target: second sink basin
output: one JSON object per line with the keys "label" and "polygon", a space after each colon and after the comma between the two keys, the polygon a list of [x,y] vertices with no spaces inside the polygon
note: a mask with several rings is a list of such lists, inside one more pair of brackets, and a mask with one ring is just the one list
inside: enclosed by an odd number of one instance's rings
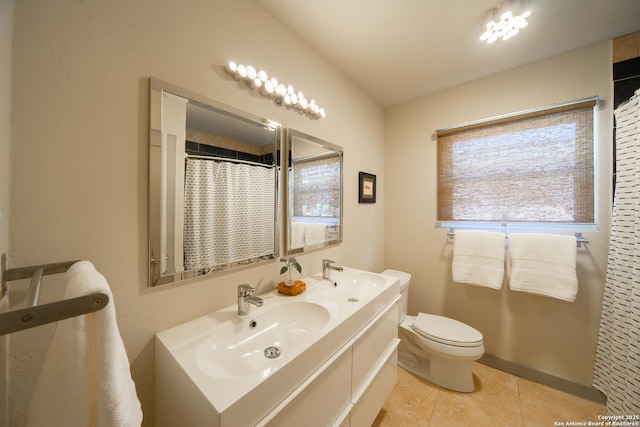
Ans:
{"label": "second sink basin", "polygon": [[260,373],[265,376],[279,367],[277,361],[284,358],[298,345],[310,338],[313,333],[323,328],[330,320],[330,312],[321,305],[304,301],[297,301],[275,307],[271,309],[246,316],[238,323],[214,333],[201,343],[196,352],[196,364],[203,373],[212,377],[223,378],[241,377]]}

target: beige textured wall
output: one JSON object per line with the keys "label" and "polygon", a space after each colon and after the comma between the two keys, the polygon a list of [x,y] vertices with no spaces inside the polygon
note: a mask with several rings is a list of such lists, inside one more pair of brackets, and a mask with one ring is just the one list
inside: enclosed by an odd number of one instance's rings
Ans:
{"label": "beige textured wall", "polygon": [[[340,246],[299,257],[305,273],[318,273],[322,257],[334,258],[340,264],[380,271],[383,266],[383,109],[332,68],[254,1],[220,0],[147,0],[131,1],[21,0],[15,4],[13,62],[13,126],[12,131],[10,265],[20,266],[74,259],[90,259],[111,284],[122,334],[145,415],[144,425],[153,426],[154,362],[154,333],[235,302],[235,287],[242,282],[259,286],[259,292],[271,288],[279,277],[279,262],[218,275],[163,289],[147,290],[148,79],[151,75],[345,147],[344,243]],[[240,87],[223,73],[222,66],[230,59],[256,65],[314,97],[327,110],[327,119],[312,121],[295,112],[284,110]],[[53,330],[49,326],[12,335],[11,425],[22,425],[25,407]],[[377,205],[357,205],[358,170],[377,174],[380,183]],[[60,288],[56,279],[47,280],[43,300],[53,299]]]}
{"label": "beige textured wall", "polygon": [[[0,0],[0,254],[7,252],[9,247],[9,193],[10,171],[9,165],[10,149],[10,130],[11,60],[13,0]],[[8,421],[8,392],[7,388],[8,374],[8,336],[0,336],[0,427],[6,426]]]}
{"label": "beige textured wall", "polygon": [[[583,384],[590,384],[596,343],[607,254],[611,199],[612,84],[610,43],[602,43],[417,99],[411,102],[389,108],[385,112],[385,267],[407,271],[413,275],[408,312],[414,314],[420,311],[450,316],[474,326],[483,333],[486,352],[504,359]],[[588,97],[598,95],[603,101],[597,112],[597,209],[600,231],[583,233],[592,242],[578,252],[579,293],[574,303],[509,291],[505,286],[502,291],[452,283],[450,268],[453,245],[446,237],[446,229],[436,228],[436,142],[431,138],[435,130],[471,121]]]}

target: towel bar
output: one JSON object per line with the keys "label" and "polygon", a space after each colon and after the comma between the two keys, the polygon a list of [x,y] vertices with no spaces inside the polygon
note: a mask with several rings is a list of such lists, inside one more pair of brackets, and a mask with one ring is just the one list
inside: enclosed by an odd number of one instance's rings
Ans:
{"label": "towel bar", "polygon": [[101,310],[109,303],[109,296],[103,293],[96,293],[45,304],[37,305],[38,298],[42,277],[46,275],[65,273],[76,261],[72,261],[11,269],[7,269],[7,254],[2,254],[1,264],[2,272],[2,293],[6,292],[10,281],[31,278],[27,299],[28,304],[27,308],[13,310],[0,314],[0,336],[11,333],[85,314]]}
{"label": "towel bar", "polygon": [[[575,234],[576,240],[576,244],[577,248],[581,248],[583,243],[584,244],[588,244],[589,240],[583,236],[581,232],[576,232]],[[455,235],[455,231],[454,228],[449,228],[447,235],[449,240],[453,240]],[[505,238],[508,239],[508,235],[505,234]]]}

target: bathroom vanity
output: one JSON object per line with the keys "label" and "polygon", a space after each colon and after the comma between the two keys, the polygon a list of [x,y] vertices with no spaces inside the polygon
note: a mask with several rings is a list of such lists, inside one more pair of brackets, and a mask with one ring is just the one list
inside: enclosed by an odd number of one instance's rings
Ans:
{"label": "bathroom vanity", "polygon": [[321,275],[306,277],[307,291],[294,297],[278,294],[276,290],[260,295],[264,304],[260,307],[252,306],[249,314],[239,317],[236,304],[157,334],[156,339],[156,425],[160,427],[180,425],[199,426],[370,426],[395,383],[396,377],[399,286],[397,278],[346,268],[326,281]]}

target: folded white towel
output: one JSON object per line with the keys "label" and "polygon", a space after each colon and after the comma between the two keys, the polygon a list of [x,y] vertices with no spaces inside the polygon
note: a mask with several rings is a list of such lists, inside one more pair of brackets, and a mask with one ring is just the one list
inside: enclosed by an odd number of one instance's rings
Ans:
{"label": "folded white towel", "polygon": [[291,235],[290,240],[291,248],[298,248],[303,247],[305,242],[306,224],[302,222],[295,221],[291,223]]}
{"label": "folded white towel", "polygon": [[578,284],[576,272],[576,236],[533,234],[511,233],[509,237],[509,264],[510,286],[512,290],[532,293],[552,297],[571,302],[575,300],[578,290]]}
{"label": "folded white towel", "polygon": [[58,322],[54,336],[41,372],[35,386],[26,419],[26,426],[79,427],[139,427],[142,421],[142,411],[130,373],[129,363],[117,325],[115,309],[111,291],[104,277],[87,261],[82,261],[71,266],[67,273],[65,299],[100,292],[107,294],[110,300],[106,307],[99,311]]}
{"label": "folded white towel", "polygon": [[502,288],[504,273],[505,236],[500,232],[456,230],[455,235],[452,267],[453,281],[457,282],[489,287],[498,290]]}
{"label": "folded white towel", "polygon": [[327,224],[323,223],[308,223],[306,227],[306,231],[305,242],[307,245],[311,245],[326,242],[327,240]]}

